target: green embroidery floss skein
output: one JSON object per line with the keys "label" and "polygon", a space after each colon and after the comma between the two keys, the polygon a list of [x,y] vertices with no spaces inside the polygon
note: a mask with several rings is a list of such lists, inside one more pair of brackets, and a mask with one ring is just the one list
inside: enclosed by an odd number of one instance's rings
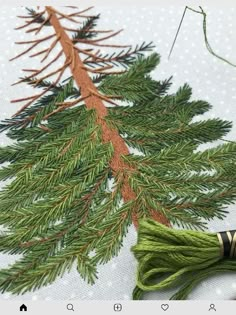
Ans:
{"label": "green embroidery floss skein", "polygon": [[177,293],[171,297],[171,299],[180,300],[186,299],[193,288],[197,286],[200,282],[208,277],[217,273],[231,271],[236,271],[236,231],[232,231],[215,233],[187,230],[177,230],[169,228],[150,219],[142,219],[139,224],[137,244],[131,248],[138,262],[137,277],[136,286],[133,292],[133,299],[138,300],[142,299],[143,293],[149,291],[163,290],[169,288],[177,288]]}

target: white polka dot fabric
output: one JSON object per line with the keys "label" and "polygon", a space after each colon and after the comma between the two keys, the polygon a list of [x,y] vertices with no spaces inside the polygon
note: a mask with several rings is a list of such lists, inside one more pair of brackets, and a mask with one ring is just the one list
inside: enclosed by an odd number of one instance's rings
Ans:
{"label": "white polka dot fabric", "polygon": [[[236,140],[236,68],[232,67],[210,55],[205,46],[202,28],[202,16],[191,12],[187,12],[181,31],[170,60],[167,59],[175,33],[184,9],[182,6],[155,6],[141,7],[129,6],[129,10],[124,7],[103,6],[99,5],[93,11],[102,15],[97,29],[123,29],[125,30],[114,39],[108,40],[108,43],[134,44],[153,41],[156,46],[155,50],[161,55],[161,64],[152,74],[154,78],[160,80],[168,78],[173,75],[173,84],[169,92],[173,92],[187,81],[193,89],[193,99],[203,99],[209,101],[214,108],[204,115],[205,118],[218,117],[233,121],[234,127],[226,139]],[[99,268],[99,278],[94,286],[89,286],[82,280],[74,267],[73,271],[49,286],[23,296],[14,296],[8,293],[0,294],[0,299],[31,300],[72,300],[79,299],[83,300],[92,299],[101,300],[119,299],[129,300],[132,296],[132,290],[135,285],[135,275],[136,263],[130,251],[130,247],[136,242],[136,230],[131,226],[119,256]],[[23,7],[7,7],[1,6],[0,23],[1,27],[0,38],[0,95],[1,103],[0,118],[4,119],[11,116],[21,105],[9,103],[11,99],[29,96],[31,91],[30,87],[23,85],[10,86],[10,85],[23,75],[22,68],[36,68],[40,65],[39,60],[24,56],[20,59],[9,62],[8,60],[28,47],[24,45],[15,45],[13,42],[32,39],[30,34],[25,35],[23,30],[15,32],[14,28],[22,23],[16,16],[25,13]],[[215,8],[211,6],[203,7],[207,13],[208,37],[214,51],[236,64],[236,38],[235,34],[236,24],[236,8]],[[212,277],[206,280],[194,290],[190,297],[192,299],[227,299],[236,298],[236,274],[230,273]],[[214,220],[208,225],[211,231],[230,229],[236,229],[235,204],[229,208],[229,214],[224,221]],[[0,254],[0,268],[5,268],[20,256],[16,257]],[[168,299],[172,292],[155,293],[146,294],[145,299]],[[0,136],[0,145],[5,145],[11,142],[2,132]],[[40,34],[42,38],[51,32],[44,30]],[[59,46],[54,50],[54,55],[58,52]],[[206,149],[210,145],[205,145],[201,147]],[[37,52],[36,47],[32,52]],[[62,58],[58,64],[62,64]],[[0,183],[2,187],[6,183]],[[201,116],[194,119],[201,119]]]}

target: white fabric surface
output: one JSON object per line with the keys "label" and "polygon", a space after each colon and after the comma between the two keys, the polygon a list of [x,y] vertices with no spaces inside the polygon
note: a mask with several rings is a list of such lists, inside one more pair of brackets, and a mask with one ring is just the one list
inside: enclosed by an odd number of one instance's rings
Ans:
{"label": "white fabric surface", "polygon": [[[179,22],[184,8],[183,6],[158,6],[152,7],[130,6],[128,11],[124,6],[113,10],[112,5],[108,6],[97,5],[94,12],[101,13],[101,17],[98,29],[115,29],[125,28],[124,32],[111,42],[126,44],[133,44],[152,41],[156,44],[156,51],[162,55],[161,65],[152,74],[157,79],[164,79],[173,75],[173,84],[170,91],[173,92],[187,81],[193,89],[193,99],[203,99],[208,101],[214,106],[212,110],[206,113],[205,117],[220,117],[234,122],[234,127],[227,138],[232,140],[236,138],[236,85],[236,69],[213,57],[205,48],[202,29],[202,17],[191,12],[187,13],[171,59],[168,61],[167,57]],[[51,285],[32,293],[28,293],[23,296],[13,296],[8,293],[0,294],[0,299],[31,300],[49,300],[100,299],[104,300],[119,299],[131,299],[133,288],[135,284],[135,273],[136,263],[130,251],[130,247],[136,242],[136,230],[131,227],[119,256],[103,266],[99,267],[99,279],[94,286],[89,286],[80,278],[75,269]],[[25,12],[23,8],[1,6],[0,22],[1,26],[0,41],[0,95],[1,103],[0,120],[9,117],[19,108],[19,104],[11,104],[9,100],[30,95],[30,88],[22,84],[13,87],[9,86],[22,75],[21,68],[37,68],[37,62],[25,56],[15,61],[9,63],[9,59],[24,49],[23,45],[15,45],[14,42],[31,38],[22,31],[12,30],[23,22],[15,17]],[[221,9],[210,6],[204,8],[208,15],[207,23],[210,43],[216,52],[236,63],[235,51],[236,47],[235,28],[236,30],[236,8],[223,8],[223,4]],[[226,274],[208,279],[190,294],[192,299],[229,299],[236,296],[236,274]],[[224,221],[213,220],[209,225],[209,229],[213,231],[236,228],[235,206],[231,205],[229,209],[230,213]],[[14,261],[16,257],[0,254],[0,269],[6,266]],[[170,292],[160,293],[155,293],[146,294],[146,299],[168,299]],[[9,141],[4,134],[0,134],[0,145],[6,145]],[[48,33],[41,32],[42,37]]]}

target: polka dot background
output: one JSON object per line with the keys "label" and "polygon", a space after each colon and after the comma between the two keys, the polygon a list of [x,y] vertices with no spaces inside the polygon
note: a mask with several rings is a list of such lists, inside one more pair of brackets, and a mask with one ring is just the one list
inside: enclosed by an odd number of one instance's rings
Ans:
{"label": "polka dot background", "polygon": [[[214,107],[203,117],[208,118],[218,117],[232,121],[234,126],[231,132],[227,135],[227,139],[236,140],[236,68],[232,67],[210,55],[204,44],[201,15],[191,12],[187,12],[181,31],[170,60],[168,60],[168,55],[184,6],[161,6],[135,7],[129,6],[128,11],[125,7],[97,6],[94,13],[102,13],[98,29],[124,29],[123,33],[107,42],[114,42],[134,45],[138,43],[154,41],[155,49],[161,56],[161,63],[152,74],[155,79],[161,80],[173,76],[171,92],[175,92],[178,87],[187,81],[193,89],[193,99],[203,99],[209,101]],[[120,299],[130,300],[132,295],[132,290],[135,285],[135,275],[136,263],[130,251],[130,247],[136,242],[136,230],[131,227],[119,255],[104,266],[99,267],[99,278],[94,286],[89,286],[80,278],[75,268],[61,279],[57,279],[53,284],[32,293],[28,293],[23,296],[14,296],[8,293],[1,294],[0,299],[31,300],[57,300],[94,299],[99,300]],[[35,59],[24,56],[20,59],[9,62],[10,59],[28,46],[22,45],[15,45],[14,41],[32,39],[32,35],[27,35],[21,30],[15,32],[14,28],[23,22],[15,17],[25,12],[24,8],[5,7],[1,6],[0,22],[1,26],[0,41],[0,96],[1,102],[0,119],[9,118],[21,105],[9,103],[11,99],[22,97],[30,95],[30,87],[23,85],[10,86],[22,75],[21,68],[36,68],[40,63]],[[207,20],[209,40],[215,52],[228,59],[236,64],[236,38],[234,30],[236,29],[236,8],[230,8],[220,9],[209,6],[204,8],[208,15]],[[227,299],[236,298],[236,275],[231,273],[208,278],[192,292],[190,299]],[[214,220],[209,225],[210,231],[230,229],[235,229],[236,225],[235,206],[231,205],[227,218],[223,221]],[[0,254],[0,268],[5,268],[21,256],[12,256]],[[172,292],[158,293],[146,294],[146,299],[167,299]],[[0,145],[5,145],[11,142],[4,134],[0,134]],[[42,38],[48,34],[44,29],[41,33]],[[203,145],[202,148],[206,148],[211,145]],[[59,47],[55,47],[55,55]],[[199,116],[195,120],[204,118]],[[219,144],[220,140],[214,144]]]}

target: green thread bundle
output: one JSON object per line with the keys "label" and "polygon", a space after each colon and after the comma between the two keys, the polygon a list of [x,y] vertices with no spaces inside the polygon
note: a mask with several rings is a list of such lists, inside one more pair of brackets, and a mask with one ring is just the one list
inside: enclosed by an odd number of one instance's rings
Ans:
{"label": "green thread bundle", "polygon": [[186,299],[193,288],[206,278],[217,273],[231,271],[236,271],[236,232],[231,232],[209,233],[200,231],[184,230],[177,230],[169,228],[150,219],[140,220],[138,232],[138,240],[136,245],[131,248],[138,262],[137,279],[136,287],[133,292],[133,299],[138,300],[142,299],[143,293],[146,292],[173,288],[177,288],[177,292],[170,299],[181,300]]}

